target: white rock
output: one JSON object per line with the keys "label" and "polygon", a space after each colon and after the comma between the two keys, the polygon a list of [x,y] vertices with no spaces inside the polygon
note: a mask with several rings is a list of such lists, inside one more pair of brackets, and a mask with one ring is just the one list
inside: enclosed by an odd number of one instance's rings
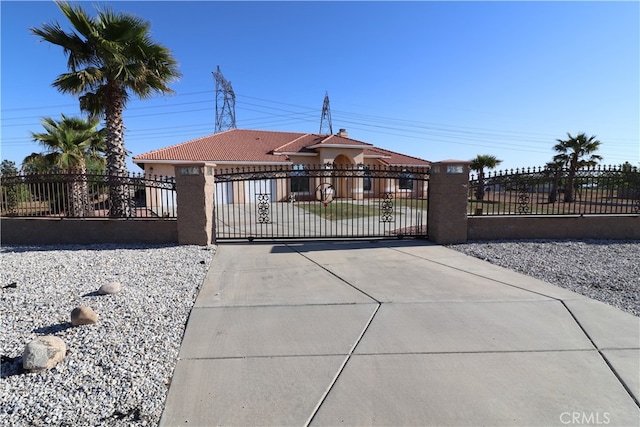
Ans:
{"label": "white rock", "polygon": [[34,372],[51,369],[66,357],[66,345],[63,340],[55,336],[43,336],[35,339],[27,344],[23,352],[23,368],[28,371]]}
{"label": "white rock", "polygon": [[119,282],[110,282],[108,283],[103,285],[99,288],[98,292],[100,295],[113,294],[119,293],[122,289],[122,284]]}

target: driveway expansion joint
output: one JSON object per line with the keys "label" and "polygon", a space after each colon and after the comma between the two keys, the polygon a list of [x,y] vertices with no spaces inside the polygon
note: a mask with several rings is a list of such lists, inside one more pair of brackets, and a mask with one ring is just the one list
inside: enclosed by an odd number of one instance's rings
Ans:
{"label": "driveway expansion joint", "polygon": [[404,355],[448,355],[471,354],[507,354],[530,353],[548,353],[571,352],[597,352],[598,350],[594,348],[590,349],[584,348],[586,349],[555,349],[533,350],[504,350],[460,351],[449,351],[417,352],[404,351],[400,352],[363,353],[357,353],[353,356],[381,356]]}
{"label": "driveway expansion joint", "polygon": [[636,397],[632,391],[630,387],[622,378],[617,371],[609,361],[602,351],[598,350],[598,352],[601,357],[612,372],[621,384],[627,393],[636,405],[640,410],[640,401]]}
{"label": "driveway expansion joint", "polygon": [[354,352],[358,345],[361,341],[379,310],[382,304],[380,302],[370,317],[364,328],[352,347],[349,352],[345,359],[339,368],[338,371],[333,379],[330,383],[326,391],[324,392],[315,408],[313,410],[310,416],[304,426],[308,427],[312,422],[320,408],[325,401],[337,381],[344,370]]}
{"label": "driveway expansion joint", "polygon": [[322,265],[318,263],[304,254],[294,248],[287,246],[291,249],[297,253],[301,256],[308,260],[330,274],[364,295],[369,298],[376,303],[381,304],[382,302],[372,296],[338,275],[329,269]]}
{"label": "driveway expansion joint", "polygon": [[597,350],[599,355],[604,362],[633,401],[640,410],[640,401],[636,398],[628,385],[617,371],[612,365],[603,353],[603,349],[599,348],[593,340],[589,334],[575,315],[571,310],[565,303],[564,301],[561,301],[563,305],[572,317],[576,323]]}
{"label": "driveway expansion joint", "polygon": [[317,303],[280,304],[267,304],[245,305],[211,305],[194,307],[193,309],[242,309],[265,308],[279,308],[302,307],[314,307],[337,306],[345,306],[368,305],[375,305],[376,302],[371,301],[369,302],[347,302],[343,303],[339,302]]}
{"label": "driveway expansion joint", "polygon": [[391,248],[391,249],[404,254],[439,265],[477,277],[492,281],[510,287],[521,290],[555,300],[562,301],[562,298],[555,297],[539,292],[519,286],[498,280],[494,278],[488,277],[484,275],[476,273],[456,267],[448,265],[444,263],[438,262],[428,258],[414,254],[402,251],[396,248]]}
{"label": "driveway expansion joint", "polygon": [[347,353],[327,353],[323,354],[284,354],[262,355],[231,356],[220,356],[198,357],[189,357],[179,359],[181,360],[192,360],[190,361],[199,360],[238,360],[261,359],[278,359],[289,358],[312,357],[339,357],[347,356]]}

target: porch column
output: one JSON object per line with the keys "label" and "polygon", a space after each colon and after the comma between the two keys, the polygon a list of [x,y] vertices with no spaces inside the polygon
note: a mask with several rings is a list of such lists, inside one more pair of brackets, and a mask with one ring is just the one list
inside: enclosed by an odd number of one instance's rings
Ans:
{"label": "porch column", "polygon": [[177,221],[178,243],[182,245],[199,245],[204,246],[214,243],[215,236],[213,231],[214,219],[213,214],[214,206],[213,202],[215,185],[214,180],[214,170],[215,164],[209,163],[194,163],[190,164],[175,165],[175,169],[177,200]]}
{"label": "porch column", "polygon": [[353,174],[351,190],[352,196],[352,200],[364,200],[364,178],[365,172],[364,165],[358,164],[355,169]]}
{"label": "porch column", "polygon": [[429,182],[428,225],[428,232],[429,240],[439,244],[446,244],[463,243],[467,241],[467,204],[470,161],[447,160],[432,164]]}

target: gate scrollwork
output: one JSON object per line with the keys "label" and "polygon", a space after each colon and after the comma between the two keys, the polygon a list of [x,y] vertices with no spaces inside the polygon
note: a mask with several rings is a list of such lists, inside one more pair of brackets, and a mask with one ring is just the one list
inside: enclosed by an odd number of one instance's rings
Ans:
{"label": "gate scrollwork", "polygon": [[266,224],[271,222],[270,215],[270,194],[256,194],[257,204],[257,209],[258,215],[257,219],[258,223],[262,224]]}
{"label": "gate scrollwork", "polygon": [[383,199],[380,203],[380,212],[381,210],[380,218],[380,222],[390,223],[391,222],[395,222],[394,214],[393,197],[392,193],[388,192],[384,194]]}

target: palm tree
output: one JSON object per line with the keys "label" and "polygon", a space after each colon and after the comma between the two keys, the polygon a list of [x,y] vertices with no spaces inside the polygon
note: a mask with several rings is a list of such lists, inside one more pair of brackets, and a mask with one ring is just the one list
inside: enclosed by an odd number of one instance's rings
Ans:
{"label": "palm tree", "polygon": [[565,140],[557,139],[557,144],[553,147],[555,151],[559,153],[553,157],[553,162],[564,164],[568,169],[568,173],[564,196],[564,202],[573,202],[573,191],[575,176],[578,169],[585,167],[591,167],[597,165],[598,161],[602,160],[601,156],[594,154],[598,149],[601,143],[595,135],[589,137],[584,133],[580,133],[574,137],[569,133],[567,133],[568,139]]}
{"label": "palm tree", "polygon": [[548,198],[548,203],[555,203],[557,200],[557,196],[559,183],[565,163],[561,161],[553,161],[549,162],[545,165],[547,172],[552,173],[552,183]]}
{"label": "palm tree", "polygon": [[476,190],[476,197],[478,201],[482,201],[484,197],[484,168],[492,169],[496,168],[503,161],[498,159],[494,156],[484,154],[486,155],[478,155],[473,159],[471,161],[470,168],[478,173],[478,186]]}
{"label": "palm tree", "polygon": [[107,172],[110,177],[110,217],[122,217],[131,215],[126,188],[121,182],[126,173],[126,160],[127,152],[124,145],[123,111],[131,94],[143,99],[151,97],[155,93],[174,93],[167,85],[179,77],[177,62],[167,48],[154,42],[149,35],[150,23],[132,15],[123,13],[115,13],[111,9],[99,10],[96,17],[91,17],[79,6],[60,1],[57,5],[73,27],[72,32],[65,32],[58,23],[45,24],[40,28],[31,28],[32,33],[43,40],[62,47],[67,58],[69,72],[62,74],[52,83],[61,92],[79,95],[81,109],[96,117],[105,118],[107,153]]}
{"label": "palm tree", "polygon": [[100,122],[96,119],[86,119],[62,115],[62,119],[58,121],[48,117],[41,121],[46,132],[38,133],[32,133],[33,140],[40,143],[45,149],[45,153],[33,153],[25,158],[23,162],[23,169],[29,169],[41,172],[45,169],[57,169],[68,173],[69,216],[80,217],[88,215],[92,211],[89,199],[87,180],[87,164],[104,166],[104,159],[101,154],[105,151],[104,134],[104,129],[98,130],[97,127]]}

